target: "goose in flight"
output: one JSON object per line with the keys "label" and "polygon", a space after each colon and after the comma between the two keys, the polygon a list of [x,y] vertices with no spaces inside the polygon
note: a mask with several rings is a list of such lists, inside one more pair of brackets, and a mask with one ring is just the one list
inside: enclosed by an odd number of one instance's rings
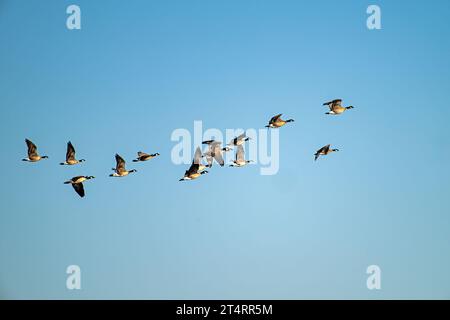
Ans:
{"label": "goose in flight", "polygon": [[346,110],[355,108],[352,106],[344,107],[341,105],[342,101],[342,99],[336,99],[331,101],[323,103],[324,107],[325,105],[329,107],[330,111],[324,114],[334,115],[338,115],[344,113]]}
{"label": "goose in flight", "polygon": [[186,171],[184,177],[179,180],[180,181],[185,181],[194,180],[203,175],[208,173],[208,171],[199,171],[199,165],[193,163],[190,168]]}
{"label": "goose in flight", "polygon": [[122,177],[126,176],[131,173],[137,172],[138,171],[134,169],[130,170],[126,170],[125,166],[125,162],[123,158],[119,155],[117,154],[115,155],[116,163],[116,168],[111,169],[115,171],[115,173],[111,174],[110,173],[110,177]]}
{"label": "goose in flight", "polygon": [[270,128],[279,128],[283,126],[287,123],[294,122],[294,120],[293,119],[283,120],[281,118],[282,114],[278,114],[270,119],[269,124],[265,127]]}
{"label": "goose in flight", "polygon": [[244,133],[240,135],[231,140],[230,143],[227,144],[227,146],[239,146],[244,144],[245,142],[250,140],[251,138],[246,136],[246,134]]}
{"label": "goose in flight", "polygon": [[75,156],[75,150],[71,142],[69,141],[67,144],[66,161],[62,163],[59,164],[62,165],[74,165],[86,161],[83,159],[77,160]]}
{"label": "goose in flight", "polygon": [[184,177],[179,180],[180,181],[185,181],[192,180],[196,179],[202,175],[208,173],[208,171],[204,170],[207,167],[201,163],[202,155],[201,150],[198,146],[197,148],[192,163],[189,169],[185,171]]}
{"label": "goose in flight", "polygon": [[47,156],[41,156],[38,154],[36,145],[31,141],[29,139],[25,139],[26,145],[27,143],[28,153],[28,158],[25,158],[21,160],[23,161],[32,162],[36,162],[42,160],[42,159],[46,159],[49,157]]}
{"label": "goose in flight", "polygon": [[194,180],[203,175],[208,173],[208,171],[199,171],[199,165],[197,164],[192,163],[191,167],[186,171],[184,177],[179,180],[179,181],[183,181]]}
{"label": "goose in flight", "polygon": [[85,193],[83,183],[84,181],[89,180],[95,178],[94,176],[77,176],[63,183],[66,184],[71,184],[73,188],[81,198],[85,196]]}
{"label": "goose in flight", "polygon": [[221,142],[215,141],[209,144],[209,146],[208,151],[204,154],[204,158],[205,156],[208,164],[207,167],[211,168],[214,160],[221,166],[223,167],[224,165],[224,160],[222,154],[222,150],[226,148],[221,148]]}
{"label": "goose in flight", "polygon": [[245,154],[244,147],[241,145],[237,146],[236,157],[235,159],[230,166],[233,167],[242,167],[248,164],[249,163],[254,162],[251,160],[245,160]]}
{"label": "goose in flight", "polygon": [[160,155],[159,153],[149,154],[140,151],[137,153],[138,157],[132,161],[135,162],[140,162],[147,161],[156,157]]}
{"label": "goose in flight", "polygon": [[333,152],[336,152],[340,150],[336,149],[332,149],[330,148],[330,144],[327,145],[319,149],[315,154],[315,160],[316,160],[322,155],[327,155]]}

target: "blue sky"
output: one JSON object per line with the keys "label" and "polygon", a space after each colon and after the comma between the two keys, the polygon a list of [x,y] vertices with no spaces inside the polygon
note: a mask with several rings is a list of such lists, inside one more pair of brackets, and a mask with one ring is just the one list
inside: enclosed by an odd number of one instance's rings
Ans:
{"label": "blue sky", "polygon": [[[376,1],[382,11],[382,30],[370,31],[366,27],[368,1],[191,1],[56,1],[34,2],[0,0],[0,105],[2,113],[0,132],[3,165],[0,210],[0,297],[22,299],[229,299],[333,299],[450,298],[450,239],[448,147],[450,110],[446,105],[450,84],[448,1]],[[208,175],[191,183],[178,183],[187,166],[172,164],[169,153],[175,144],[169,139],[174,128],[193,130],[194,120],[202,120],[204,128],[261,128],[278,112],[297,120],[280,131],[280,170],[276,176],[261,176],[257,165],[239,169],[214,167]],[[120,180],[108,178],[117,151],[138,173]],[[340,117],[327,117],[322,102],[339,97],[356,108]],[[87,196],[81,200],[63,181],[80,173],[97,177],[85,184]],[[65,269],[74,263],[82,269],[82,291],[67,291]],[[49,160],[33,164],[20,161],[26,154],[24,138],[32,139]],[[74,3],[82,8],[82,30],[69,31],[66,27],[66,7]],[[366,268],[374,263],[382,269],[382,290],[370,292],[366,287]],[[61,167],[67,141],[72,141],[80,158],[88,159],[82,166]],[[329,142],[342,151],[314,162],[312,153]],[[162,153],[152,162],[131,164],[137,150]]]}

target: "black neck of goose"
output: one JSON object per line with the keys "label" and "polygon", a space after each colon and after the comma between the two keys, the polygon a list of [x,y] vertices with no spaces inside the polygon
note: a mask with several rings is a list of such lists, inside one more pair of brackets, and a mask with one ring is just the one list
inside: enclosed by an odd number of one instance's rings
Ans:
{"label": "black neck of goose", "polygon": [[49,156],[43,156],[40,158],[45,159],[49,158],[47,157]]}
{"label": "black neck of goose", "polygon": [[292,122],[294,122],[294,119],[290,119],[286,120],[287,123]]}

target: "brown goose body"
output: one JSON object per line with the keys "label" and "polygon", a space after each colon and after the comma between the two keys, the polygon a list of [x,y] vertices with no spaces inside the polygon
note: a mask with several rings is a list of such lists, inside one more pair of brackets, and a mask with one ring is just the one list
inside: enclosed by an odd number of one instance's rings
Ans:
{"label": "brown goose body", "polygon": [[74,165],[86,161],[83,159],[77,160],[75,154],[75,149],[70,141],[67,144],[66,158],[65,162],[60,163],[60,165]]}
{"label": "brown goose body", "polygon": [[27,149],[28,158],[25,158],[21,160],[23,161],[32,162],[36,162],[41,160],[44,159],[48,158],[48,156],[41,156],[38,154],[36,145],[31,141],[29,139],[25,139],[27,146],[28,151]]}
{"label": "brown goose body", "polygon": [[355,108],[352,106],[344,107],[340,104],[342,104],[342,99],[334,99],[334,100],[327,102],[326,102],[322,105],[326,106],[325,105],[329,107],[330,111],[325,114],[334,115],[339,115],[345,112],[346,110]]}
{"label": "brown goose body", "polygon": [[283,126],[287,123],[294,122],[294,120],[292,119],[285,120],[281,119],[282,114],[278,114],[270,119],[269,124],[265,127],[270,128],[279,128]]}
{"label": "brown goose body", "polygon": [[137,172],[138,171],[134,169],[130,170],[127,170],[125,166],[126,162],[125,161],[120,155],[116,154],[115,156],[116,162],[116,168],[111,169],[115,171],[113,174],[110,174],[110,177],[123,177],[128,175],[131,173]]}
{"label": "brown goose body", "polygon": [[315,156],[315,160],[316,160],[322,155],[327,155],[333,152],[336,152],[340,150],[338,149],[331,149],[330,147],[331,145],[329,144],[325,146],[316,151]]}

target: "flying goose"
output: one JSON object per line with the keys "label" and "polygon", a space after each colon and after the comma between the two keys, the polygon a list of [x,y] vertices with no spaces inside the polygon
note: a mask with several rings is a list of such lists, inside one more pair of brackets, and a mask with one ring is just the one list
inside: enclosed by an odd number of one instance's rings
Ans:
{"label": "flying goose", "polygon": [[75,150],[71,142],[69,141],[67,144],[66,161],[62,163],[59,164],[62,165],[74,165],[86,161],[83,159],[77,160],[75,156]]}
{"label": "flying goose", "polygon": [[41,156],[38,154],[36,145],[28,139],[25,139],[28,149],[28,158],[21,159],[23,160],[21,161],[35,162],[39,161],[42,159],[46,159],[49,157],[47,156]]}
{"label": "flying goose", "polygon": [[194,163],[192,163],[191,167],[186,171],[184,177],[179,180],[180,181],[185,181],[192,180],[196,179],[202,175],[208,173],[208,171],[199,171],[199,165]]}
{"label": "flying goose", "polygon": [[278,114],[270,119],[269,124],[265,127],[270,128],[279,128],[290,122],[294,122],[294,120],[293,119],[283,120],[281,118],[282,114]]}
{"label": "flying goose", "polygon": [[343,107],[342,108],[341,102],[342,104],[342,99],[336,99],[331,101],[323,103],[324,107],[326,105],[329,107],[330,111],[324,114],[334,115],[338,115],[341,114],[347,110],[350,109],[354,108],[353,106]]}
{"label": "flying goose", "polygon": [[211,168],[214,160],[221,166],[224,166],[224,160],[222,154],[223,148],[220,147],[221,143],[222,142],[214,141],[213,142],[209,144],[209,148],[208,151],[202,156],[206,157],[208,163],[207,167]]}
{"label": "flying goose", "polygon": [[137,158],[132,161],[134,162],[138,162],[147,161],[160,155],[159,153],[149,154],[140,151],[136,154],[139,156]]}
{"label": "flying goose", "polygon": [[340,151],[337,149],[330,149],[330,144],[327,145],[318,150],[317,151],[315,154],[315,160],[317,160],[318,159],[320,155],[327,155],[333,152]]}
{"label": "flying goose", "polygon": [[237,146],[236,157],[232,164],[231,163],[230,167],[240,167],[244,166],[249,163],[253,161],[249,160],[245,160],[245,154],[244,147],[241,145]]}
{"label": "flying goose", "polygon": [[178,181],[183,181],[192,180],[196,179],[202,175],[208,173],[208,171],[204,170],[207,167],[201,163],[202,155],[202,153],[200,147],[197,147],[194,157],[194,158],[190,167],[185,173],[183,177]]}
{"label": "flying goose", "polygon": [[246,136],[246,134],[244,133],[240,135],[231,140],[230,143],[227,144],[227,146],[239,146],[244,144],[245,142],[250,140],[251,138]]}
{"label": "flying goose", "polygon": [[94,176],[77,176],[63,183],[66,184],[71,184],[74,189],[78,194],[80,197],[84,197],[85,195],[85,193],[83,183],[84,181],[89,180],[95,178]]}
{"label": "flying goose", "polygon": [[111,174],[110,173],[110,177],[122,177],[126,176],[131,173],[136,172],[138,171],[134,169],[130,170],[126,170],[125,166],[125,162],[123,158],[119,155],[117,154],[115,155],[116,163],[116,168],[111,169],[115,171],[115,173]]}

